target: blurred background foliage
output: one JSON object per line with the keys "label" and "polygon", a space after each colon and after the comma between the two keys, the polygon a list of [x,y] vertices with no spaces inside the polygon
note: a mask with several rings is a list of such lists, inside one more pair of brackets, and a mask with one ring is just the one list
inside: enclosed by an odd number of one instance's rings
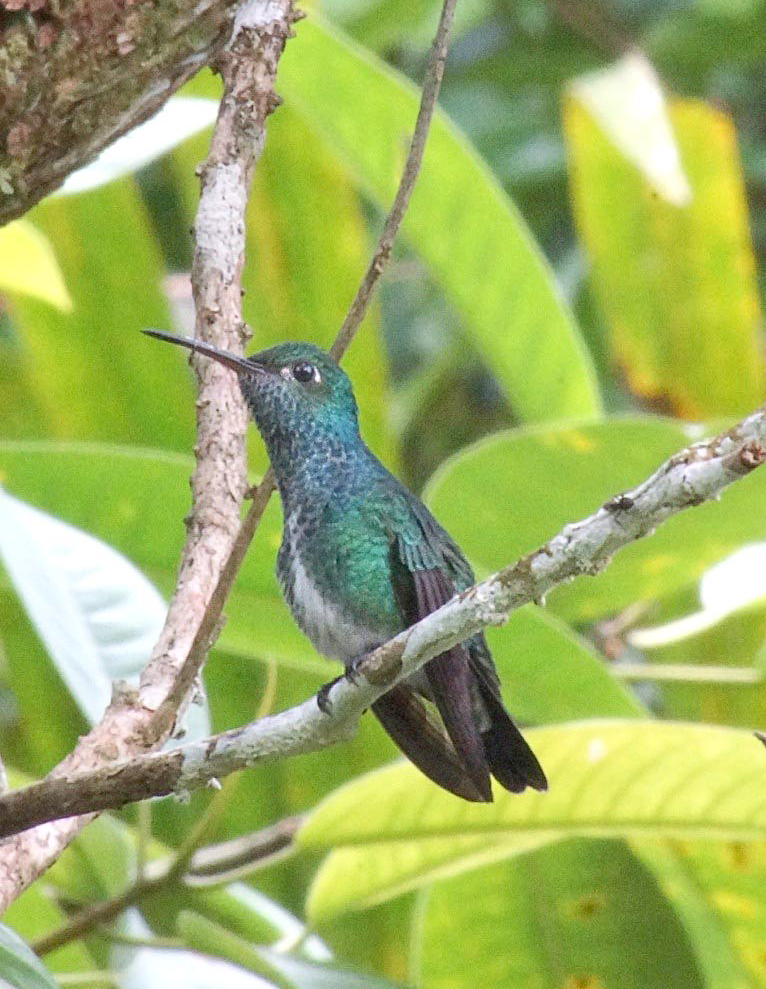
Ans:
{"label": "blurred background foliage", "polygon": [[[15,985],[220,986],[618,989],[766,987],[766,762],[748,730],[766,724],[766,478],[755,473],[715,503],[685,514],[620,555],[603,574],[559,588],[544,607],[524,608],[490,636],[510,708],[533,732],[552,785],[547,796],[499,794],[493,809],[464,807],[397,762],[394,748],[368,717],[347,745],[241,773],[218,792],[102,816],[8,913],[0,933],[0,976]],[[452,52],[419,183],[381,291],[345,362],[360,402],[364,435],[377,454],[427,500],[482,574],[502,566],[646,476],[669,454],[764,402],[763,302],[766,269],[766,0],[460,0]],[[98,715],[114,678],[134,676],[146,660],[174,580],[187,508],[194,395],[185,358],[138,335],[148,325],[191,332],[189,230],[219,82],[204,72],[170,103],[165,128],[128,137],[111,173],[92,165],[70,186],[0,232],[0,746],[14,783],[43,775]],[[343,317],[398,179],[438,5],[434,0],[325,0],[312,6],[279,66],[280,109],[271,119],[249,202],[244,307],[255,349],[289,337],[329,344]],[[270,506],[229,601],[226,626],[204,672],[208,699],[186,719],[187,737],[199,737],[303,700],[334,673],[293,627],[271,573],[281,525],[277,502]],[[171,878],[134,899],[111,923],[44,955],[45,969],[24,946],[60,927],[79,907],[132,889],[147,863],[265,827],[298,813],[309,817],[290,850],[237,876],[215,875],[204,888]],[[264,452],[254,434],[248,442],[254,479],[265,469]]]}

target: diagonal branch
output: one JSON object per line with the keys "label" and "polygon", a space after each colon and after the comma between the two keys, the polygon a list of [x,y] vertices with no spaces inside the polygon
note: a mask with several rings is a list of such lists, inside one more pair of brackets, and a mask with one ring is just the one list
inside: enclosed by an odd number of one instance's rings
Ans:
{"label": "diagonal branch", "polygon": [[10,834],[59,817],[115,807],[152,796],[187,793],[219,777],[255,763],[319,749],[348,737],[365,709],[392,686],[441,652],[489,625],[502,623],[512,610],[542,599],[551,588],[576,576],[601,572],[618,549],[652,533],[657,526],[680,511],[717,498],[728,485],[746,476],[766,460],[766,406],[725,433],[676,453],[641,485],[609,501],[586,519],[568,525],[540,549],[453,598],[451,602],[366,656],[355,671],[354,682],[343,676],[329,689],[330,714],[322,713],[314,697],[291,709],[169,752],[144,755],[67,779],[49,779],[0,797],[0,834]]}
{"label": "diagonal branch", "polygon": [[[178,709],[190,692],[177,696],[173,711],[163,704],[185,660],[239,526],[239,503],[247,481],[243,439],[246,423],[236,381],[207,362],[195,368],[199,379],[197,464],[191,481],[193,501],[177,582],[163,630],[144,671],[138,691],[117,691],[102,720],[49,777],[60,780],[161,745],[173,728]],[[202,187],[195,229],[194,279],[198,335],[224,348],[241,349],[244,336],[240,304],[240,276],[244,255],[244,214],[251,171],[262,148],[266,115],[274,108],[273,85],[277,63],[294,20],[291,0],[249,0],[238,6],[232,35],[219,60],[225,88],[208,156],[201,173]],[[4,843],[0,848],[0,912],[54,860],[88,820],[80,818],[59,823]]]}

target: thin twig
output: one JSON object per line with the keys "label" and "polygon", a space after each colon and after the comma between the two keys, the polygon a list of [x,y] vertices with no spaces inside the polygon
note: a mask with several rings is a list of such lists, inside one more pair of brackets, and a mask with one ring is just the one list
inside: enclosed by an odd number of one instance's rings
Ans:
{"label": "thin twig", "polygon": [[384,224],[378,243],[367,270],[330,351],[332,357],[338,361],[345,352],[366,313],[375,286],[389,260],[392,247],[407,208],[421,165],[431,122],[442,81],[448,48],[448,40],[457,0],[445,0],[430,53],[424,80],[420,106],[412,138],[397,192]]}
{"label": "thin twig", "polygon": [[302,815],[295,815],[284,819],[259,831],[200,849],[192,856],[185,878],[187,885],[199,886],[218,884],[231,881],[283,858],[293,846],[293,840],[303,820]]}
{"label": "thin twig", "polygon": [[292,816],[242,838],[196,850],[188,863],[188,871],[179,868],[179,862],[187,863],[187,856],[176,854],[149,864],[144,875],[136,879],[127,889],[108,900],[86,906],[71,917],[62,926],[32,942],[31,946],[37,954],[42,955],[82,937],[115,919],[127,908],[162,890],[179,883],[195,886],[228,882],[228,873],[245,864],[245,858],[251,870],[262,864],[271,864],[279,852],[283,852],[290,846],[302,820],[299,816]]}
{"label": "thin twig", "polygon": [[616,676],[627,681],[672,682],[695,684],[715,684],[724,686],[737,685],[751,685],[761,683],[765,677],[761,671],[753,667],[730,667],[718,665],[667,663],[617,661],[610,664],[608,668]]}
{"label": "thin twig", "polygon": [[634,490],[617,495],[586,519],[569,525],[538,550],[453,598],[450,602],[369,654],[354,669],[354,682],[343,676],[326,693],[330,714],[312,698],[291,709],[219,735],[166,752],[144,755],[66,780],[48,779],[0,797],[0,834],[8,834],[57,817],[120,806],[131,801],[173,793],[182,794],[254,763],[321,749],[351,735],[363,711],[400,680],[413,674],[426,662],[489,625],[503,622],[511,611],[528,603],[541,601],[551,588],[578,575],[600,573],[616,551],[649,534],[670,516],[718,497],[725,487],[747,475],[766,461],[766,406],[721,435],[678,452]]}

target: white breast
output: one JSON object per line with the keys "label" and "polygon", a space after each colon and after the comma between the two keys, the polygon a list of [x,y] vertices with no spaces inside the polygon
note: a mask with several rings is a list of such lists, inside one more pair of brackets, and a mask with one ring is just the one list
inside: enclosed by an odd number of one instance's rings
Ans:
{"label": "white breast", "polygon": [[369,630],[350,622],[337,606],[319,591],[296,553],[292,559],[294,614],[296,621],[318,651],[324,655],[346,661],[369,651],[381,643],[382,639]]}

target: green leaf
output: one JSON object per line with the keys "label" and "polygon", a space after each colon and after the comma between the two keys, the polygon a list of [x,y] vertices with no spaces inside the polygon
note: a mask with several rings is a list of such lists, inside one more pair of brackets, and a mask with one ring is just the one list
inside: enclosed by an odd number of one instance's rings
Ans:
{"label": "green leaf", "polygon": [[[689,444],[692,436],[679,425],[656,418],[619,418],[596,424],[510,431],[490,437],[455,455],[432,477],[424,495],[431,509],[480,571],[491,572],[509,564],[553,537],[564,525],[592,513],[609,498],[647,478],[670,455]],[[762,538],[766,530],[766,475],[755,474],[727,489],[720,503],[710,503],[672,517],[652,536],[638,541],[619,552],[602,574],[561,586],[547,597],[550,608],[570,619],[587,620],[616,612],[635,601],[656,599],[697,579],[704,569],[746,541]]]}
{"label": "green leaf", "polygon": [[665,723],[602,721],[531,730],[526,734],[549,778],[549,792],[514,795],[496,788],[493,806],[467,804],[436,788],[410,765],[398,764],[374,772],[342,787],[316,808],[297,837],[301,847],[336,849],[324,862],[309,893],[308,915],[322,919],[387,898],[433,877],[436,847],[439,868],[447,875],[475,865],[479,853],[491,862],[556,838],[580,835],[705,837],[746,841],[766,838],[766,804],[761,797],[766,780],[766,759],[761,744],[747,733],[728,729]]}
{"label": "green leaf", "polygon": [[157,246],[132,180],[125,179],[89,193],[46,200],[29,215],[50,240],[72,296],[74,307],[66,316],[31,298],[13,297],[10,309],[12,324],[20,338],[34,400],[47,411],[47,435],[63,438],[97,439],[151,445],[161,439],[163,445],[189,450],[193,442],[193,398],[188,369],[181,363],[164,363],[153,343],[138,333],[142,327],[170,325],[169,309],[159,286],[164,274]]}
{"label": "green leaf", "polygon": [[67,290],[65,282],[49,240],[30,223],[24,220],[16,220],[0,229],[0,292],[13,296],[17,294],[27,295],[40,300],[64,312],[72,311],[72,301]]}
{"label": "green leaf", "polygon": [[160,595],[135,567],[113,549],[93,537],[14,498],[0,488],[0,557],[28,614],[64,682],[91,724],[99,719],[109,702],[112,680],[137,675],[144,666],[163,623],[166,607]]}
{"label": "green leaf", "polygon": [[[473,148],[443,113],[436,111],[422,168],[402,229],[405,237],[427,264],[503,387],[516,414],[529,421],[592,414],[599,411],[599,398],[589,355],[544,259],[515,208]],[[288,47],[280,64],[280,91],[288,104],[315,130],[361,188],[380,208],[389,209],[403,164],[403,146],[414,123],[419,96],[414,86],[315,17],[299,25],[297,43]]]}
{"label": "green leaf", "polygon": [[4,925],[0,925],[0,982],[14,989],[56,989],[56,983],[38,958],[21,938]]}
{"label": "green leaf", "polygon": [[[478,986],[506,989],[528,986],[537,989],[614,986],[623,989],[665,989],[671,985],[703,989],[703,983],[685,933],[672,908],[662,894],[651,872],[620,841],[566,841],[434,886],[426,898],[419,952],[419,984],[426,989],[473,989]],[[459,950],[445,952],[445,947],[460,938]]]}
{"label": "green leaf", "polygon": [[646,716],[646,711],[631,693],[610,672],[605,662],[590,645],[554,616],[534,606],[529,606],[512,613],[505,625],[487,630],[487,636],[500,676],[504,699],[515,717],[523,722],[546,723],[598,716],[631,717]]}
{"label": "green leaf", "polygon": [[670,112],[692,193],[690,205],[679,208],[658,197],[649,182],[624,158],[578,100],[569,99],[565,107],[565,130],[570,156],[576,222],[590,258],[594,289],[607,326],[611,355],[637,396],[686,418],[741,414],[761,403],[766,389],[766,370],[762,346],[763,320],[748,227],[746,196],[738,159],[733,123],[728,116],[697,101],[673,101]]}
{"label": "green leaf", "polygon": [[766,907],[762,896],[766,874],[766,846],[760,843],[651,842],[642,840],[631,843],[637,855],[654,873],[685,929],[708,985],[720,989],[757,989],[766,983],[766,961],[763,932],[766,927]]}

